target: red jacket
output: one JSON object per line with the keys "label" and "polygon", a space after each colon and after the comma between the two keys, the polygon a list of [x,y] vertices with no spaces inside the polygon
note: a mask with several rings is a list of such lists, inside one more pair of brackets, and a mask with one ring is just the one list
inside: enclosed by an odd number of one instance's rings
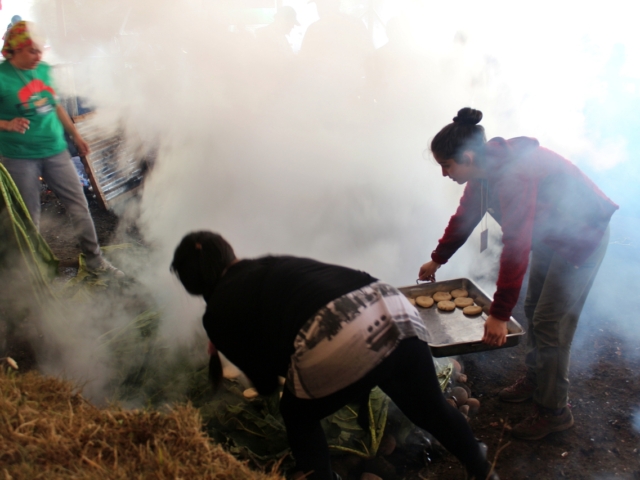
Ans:
{"label": "red jacket", "polygon": [[[502,252],[496,293],[489,313],[502,320],[508,320],[517,301],[529,260],[532,243],[542,242],[573,265],[580,266],[593,252],[601,240],[613,213],[619,208],[585,175],[571,162],[550,150],[540,147],[536,139],[524,137],[510,139],[494,138],[487,143],[486,163],[488,194],[488,211],[502,227],[504,248]],[[452,216],[446,229],[431,257],[437,263],[444,264],[466,241],[485,213],[481,211],[481,180],[468,181],[456,213]]]}

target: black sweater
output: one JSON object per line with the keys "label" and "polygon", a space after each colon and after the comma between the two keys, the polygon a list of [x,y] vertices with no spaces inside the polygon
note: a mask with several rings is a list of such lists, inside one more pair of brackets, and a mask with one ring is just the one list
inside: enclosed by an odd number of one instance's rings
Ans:
{"label": "black sweater", "polygon": [[271,393],[277,387],[277,375],[285,376],[294,350],[293,342],[302,325],[317,311],[331,301],[347,293],[377,281],[367,273],[339,266],[326,264],[314,260],[289,256],[268,256],[255,259],[243,260],[231,266],[219,282],[211,296],[207,299],[207,308],[203,318],[203,323],[208,336],[217,349],[244,372],[261,394]]}

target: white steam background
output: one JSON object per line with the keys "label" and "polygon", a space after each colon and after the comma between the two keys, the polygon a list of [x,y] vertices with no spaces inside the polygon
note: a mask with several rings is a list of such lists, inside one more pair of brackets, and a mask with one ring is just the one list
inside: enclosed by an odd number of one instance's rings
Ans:
{"label": "white steam background", "polygon": [[[168,270],[172,251],[185,233],[195,229],[211,229],[225,235],[241,258],[282,253],[311,257],[364,270],[397,286],[414,283],[421,264],[428,260],[463,189],[444,177],[432,159],[422,157],[433,136],[465,105],[483,110],[488,137],[529,135],[569,158],[579,158],[593,168],[606,169],[629,160],[623,145],[611,145],[608,150],[584,134],[584,103],[599,95],[600,76],[614,45],[621,42],[638,54],[628,1],[610,1],[605,9],[578,8],[577,2],[538,2],[535,7],[504,1],[420,2],[411,0],[375,2],[382,23],[401,15],[406,25],[406,47],[375,86],[375,74],[357,74],[338,61],[319,66],[299,56],[284,58],[267,55],[250,33],[229,33],[222,19],[227,12],[215,8],[220,2],[156,0],[88,0],[65,3],[65,32],[57,29],[54,1],[35,0],[32,17],[50,32],[50,62],[75,66],[76,93],[90,100],[105,122],[121,121],[130,136],[158,149],[158,162],[148,178],[135,220],[154,249],[154,259],[135,273],[156,293],[167,311],[164,328],[174,338],[186,340],[198,326],[202,304],[188,299]],[[479,254],[477,233],[440,272],[442,278],[477,275],[495,268],[493,262]],[[296,49],[307,26],[318,18],[313,3],[294,0],[282,2],[295,8],[302,24],[289,37]],[[627,74],[640,78],[640,55],[628,55]],[[356,2],[345,2],[345,9],[358,13]],[[379,27],[375,46],[387,41]],[[494,288],[490,271],[485,286],[492,294]]]}

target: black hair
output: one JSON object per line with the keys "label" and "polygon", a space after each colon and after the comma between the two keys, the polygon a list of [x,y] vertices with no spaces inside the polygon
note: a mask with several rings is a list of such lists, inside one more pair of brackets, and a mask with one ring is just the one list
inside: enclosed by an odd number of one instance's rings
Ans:
{"label": "black hair", "polygon": [[460,155],[466,150],[471,150],[479,153],[483,152],[484,146],[486,139],[484,128],[478,124],[482,119],[483,115],[481,111],[467,107],[458,111],[457,116],[453,118],[453,123],[447,125],[440,130],[433,139],[431,143],[431,151],[438,162],[441,161],[451,159],[459,163]]}
{"label": "black hair", "polygon": [[237,259],[232,247],[221,235],[208,231],[198,231],[187,234],[176,248],[170,270],[177,275],[186,290],[193,295],[201,295],[206,298],[210,296],[226,268]]}

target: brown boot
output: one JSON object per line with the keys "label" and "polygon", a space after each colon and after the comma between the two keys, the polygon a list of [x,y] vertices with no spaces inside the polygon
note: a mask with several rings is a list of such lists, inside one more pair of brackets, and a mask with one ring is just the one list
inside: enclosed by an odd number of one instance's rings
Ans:
{"label": "brown boot", "polygon": [[520,403],[532,399],[537,385],[525,375],[517,380],[514,384],[501,390],[498,395],[500,400],[507,402]]}
{"label": "brown boot", "polygon": [[568,406],[564,407],[559,413],[534,404],[534,409],[532,414],[513,428],[511,433],[514,438],[525,440],[539,440],[551,433],[566,430],[573,426],[574,420],[571,412]]}

